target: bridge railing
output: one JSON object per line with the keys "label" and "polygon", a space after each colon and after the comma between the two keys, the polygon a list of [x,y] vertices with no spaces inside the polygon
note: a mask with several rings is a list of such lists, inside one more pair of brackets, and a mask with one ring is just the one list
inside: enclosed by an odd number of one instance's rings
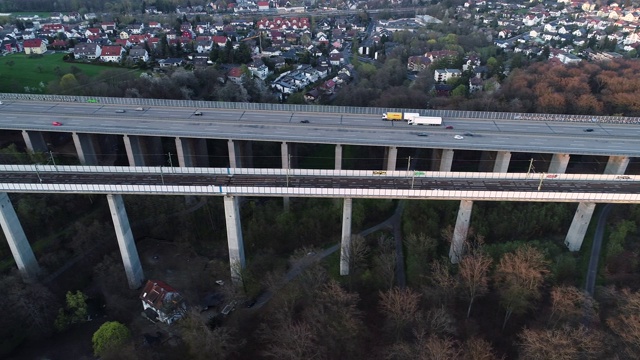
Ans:
{"label": "bridge railing", "polygon": [[280,176],[347,177],[381,177],[396,178],[463,179],[511,180],[527,180],[543,183],[550,181],[640,181],[640,175],[571,174],[537,173],[507,173],[485,172],[445,172],[423,171],[395,171],[373,170],[340,170],[318,169],[292,169],[270,168],[217,168],[195,167],[139,167],[117,166],[84,166],[62,165],[16,165],[0,164],[0,172],[18,172],[35,173],[45,175],[49,173],[138,173],[162,175],[177,174],[194,174],[218,176],[248,175],[267,176]]}
{"label": "bridge railing", "polygon": [[265,103],[225,102],[209,101],[160,99],[134,98],[100,97],[64,95],[0,93],[0,100],[15,100],[65,102],[95,102],[103,104],[131,106],[147,106],[188,107],[202,109],[232,109],[246,111],[261,111],[304,112],[380,115],[384,112],[418,112],[425,116],[437,116],[445,118],[499,120],[520,120],[543,121],[609,123],[624,123],[635,124],[640,123],[640,117],[577,115],[528,113],[490,112],[447,110],[391,108],[338,106]]}

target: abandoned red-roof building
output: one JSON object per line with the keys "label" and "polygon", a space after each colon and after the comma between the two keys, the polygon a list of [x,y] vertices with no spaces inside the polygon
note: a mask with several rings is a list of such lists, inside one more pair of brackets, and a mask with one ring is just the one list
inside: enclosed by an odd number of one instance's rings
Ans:
{"label": "abandoned red-roof building", "polygon": [[152,321],[159,321],[171,324],[185,315],[186,311],[186,304],[183,297],[177,291],[167,284],[161,281],[155,280],[148,280],[140,296],[143,304],[144,311],[144,315]]}

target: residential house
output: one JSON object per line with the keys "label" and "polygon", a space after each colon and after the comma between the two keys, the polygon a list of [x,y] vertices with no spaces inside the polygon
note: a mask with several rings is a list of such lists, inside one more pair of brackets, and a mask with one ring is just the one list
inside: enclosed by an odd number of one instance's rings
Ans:
{"label": "residential house", "polygon": [[158,62],[160,67],[178,67],[183,65],[184,61],[182,58],[166,58],[168,59],[164,59],[158,60]]}
{"label": "residential house", "polygon": [[166,323],[170,325],[174,322],[185,316],[187,308],[184,298],[173,288],[164,282],[157,280],[148,280],[140,296],[143,306],[145,316],[154,322],[158,321]]}
{"label": "residential house", "polygon": [[257,2],[258,10],[261,11],[265,11],[269,10],[269,2],[267,1],[259,1]]}
{"label": "residential house", "polygon": [[102,52],[100,56],[101,61],[106,62],[120,62],[122,58],[122,54],[125,52],[123,47],[119,45],[107,45],[102,47]]}
{"label": "residential house", "polygon": [[410,71],[417,72],[425,70],[431,63],[430,59],[424,56],[410,56],[408,59],[407,66],[407,70]]}
{"label": "residential house", "polygon": [[85,59],[92,60],[96,59],[101,56],[102,50],[101,46],[96,43],[77,43],[73,50],[74,57],[77,59]]}
{"label": "residential house", "polygon": [[129,54],[129,58],[133,60],[133,61],[137,61],[141,60],[145,62],[149,61],[149,55],[145,48],[136,47],[138,48],[134,48],[130,49]]}
{"label": "residential house", "polygon": [[344,62],[344,57],[342,53],[334,49],[329,55],[330,64],[333,66],[339,66],[343,64]]}
{"label": "residential house", "polygon": [[463,74],[460,70],[456,69],[436,69],[434,72],[434,78],[436,82],[441,83],[447,82],[450,79],[454,77],[459,77]]}
{"label": "residential house", "polygon": [[244,74],[241,67],[234,67],[229,70],[227,74],[227,78],[234,83],[240,85],[242,82],[243,77],[244,79]]}
{"label": "residential house", "polygon": [[307,102],[314,102],[318,99],[320,98],[320,91],[317,89],[312,89],[304,94],[304,100]]}
{"label": "residential house", "polygon": [[42,54],[46,52],[47,50],[47,43],[41,39],[32,39],[28,40],[24,40],[23,43],[23,47],[25,54],[29,55],[30,54]]}
{"label": "residential house", "polygon": [[247,65],[250,72],[255,76],[262,80],[266,79],[269,73],[268,67],[260,60],[256,60]]}

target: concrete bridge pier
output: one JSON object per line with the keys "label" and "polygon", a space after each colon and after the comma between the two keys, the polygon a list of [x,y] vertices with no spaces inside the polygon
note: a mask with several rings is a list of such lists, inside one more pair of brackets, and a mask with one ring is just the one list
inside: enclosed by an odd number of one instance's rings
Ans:
{"label": "concrete bridge pier", "polygon": [[122,196],[117,194],[108,194],[107,198],[117,238],[120,251],[129,285],[130,289],[136,289],[142,286],[144,279],[143,271],[127,215]]}
{"label": "concrete bridge pier", "polygon": [[237,168],[242,167],[241,164],[241,160],[237,154],[240,154],[240,149],[238,148],[238,144],[235,140],[229,139],[227,143],[228,147],[229,161],[229,167],[232,168]]}
{"label": "concrete bridge pier", "polygon": [[40,273],[40,269],[31,247],[28,241],[7,193],[0,193],[0,223],[14,259],[24,282],[29,283],[35,281]]}
{"label": "concrete bridge pier", "polygon": [[73,132],[72,136],[77,153],[81,164],[84,165],[98,165],[97,149],[97,145],[95,140],[92,134],[86,134]]}
{"label": "concrete bridge pier", "polygon": [[131,135],[124,135],[123,139],[128,161],[130,166],[166,166],[160,137],[147,137]]}
{"label": "concrete bridge pier", "polygon": [[184,138],[176,137],[175,140],[178,160],[180,167],[208,167],[208,154],[207,150],[206,139]]}
{"label": "concrete bridge pier", "polygon": [[385,155],[384,164],[383,166],[385,170],[390,171],[394,171],[396,170],[397,160],[397,147],[393,146],[392,146],[385,148]]}
{"label": "concrete bridge pier", "polygon": [[242,270],[246,267],[240,216],[237,198],[233,196],[224,196],[224,206],[226,223],[231,277],[234,284],[242,284]]}
{"label": "concrete bridge pier", "polygon": [[26,147],[30,153],[37,153],[46,152],[49,150],[46,142],[44,139],[43,133],[38,131],[29,131],[23,130],[22,134]]}
{"label": "concrete bridge pier", "polygon": [[342,145],[340,144],[336,144],[335,149],[335,156],[334,169],[337,170],[341,170],[342,168]]}
{"label": "concrete bridge pier", "polygon": [[581,202],[579,204],[565,239],[565,244],[570,251],[579,251],[593,214],[596,204],[589,202]]}
{"label": "concrete bridge pier", "polygon": [[570,158],[570,154],[563,154],[557,153],[553,155],[547,173],[565,174]]}
{"label": "concrete bridge pier", "polygon": [[343,205],[343,214],[342,233],[341,242],[340,265],[340,275],[344,276],[349,274],[349,270],[351,251],[351,229],[352,207],[352,198],[344,198]]}
{"label": "concrete bridge pier", "polygon": [[451,171],[453,160],[454,155],[454,151],[450,149],[433,149],[432,167],[432,171],[449,172]]}
{"label": "concrete bridge pier", "polygon": [[604,171],[604,174],[611,174],[622,175],[625,173],[630,160],[628,156],[610,156]]}
{"label": "concrete bridge pier", "polygon": [[493,172],[503,173],[507,173],[510,163],[511,156],[511,152],[507,151],[498,151],[496,155],[495,161],[493,169]]}
{"label": "concrete bridge pier", "polygon": [[472,211],[473,201],[469,200],[461,200],[453,235],[452,238],[449,255],[451,263],[455,264],[459,262],[464,252],[464,245],[468,235],[470,220]]}

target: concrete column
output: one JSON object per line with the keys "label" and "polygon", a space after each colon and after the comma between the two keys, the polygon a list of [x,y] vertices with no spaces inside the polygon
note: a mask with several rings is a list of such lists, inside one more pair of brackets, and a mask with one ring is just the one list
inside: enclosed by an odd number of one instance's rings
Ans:
{"label": "concrete column", "polygon": [[340,144],[336,144],[335,149],[335,158],[334,169],[337,170],[341,170],[342,168],[342,145]]}
{"label": "concrete column", "polygon": [[176,137],[175,140],[178,159],[180,167],[186,167],[207,166],[208,164],[206,143],[206,139],[184,138]]}
{"label": "concrete column", "polygon": [[118,194],[108,194],[107,198],[117,238],[120,251],[129,285],[130,289],[136,289],[142,286],[144,279],[143,271],[127,215],[122,196]]}
{"label": "concrete column", "polygon": [[511,152],[507,151],[498,151],[496,157],[494,165],[493,172],[503,173],[507,173],[508,171],[509,166],[511,157]]}
{"label": "concrete column", "polygon": [[454,150],[448,149],[442,149],[442,151],[440,161],[439,171],[444,172],[449,172],[451,171],[454,154]]}
{"label": "concrete column", "polygon": [[389,171],[394,171],[396,170],[397,158],[397,147],[393,146],[389,146],[391,147],[387,147],[385,156],[386,170]]}
{"label": "concrete column", "polygon": [[603,174],[617,175],[621,175],[625,173],[630,159],[626,156],[610,156]]}
{"label": "concrete column", "polygon": [[142,147],[140,141],[141,140],[139,136],[134,136],[124,135],[123,139],[126,153],[128,160],[130,166],[147,166],[145,160]]}
{"label": "concrete column", "polygon": [[0,223],[14,259],[24,282],[32,282],[36,280],[40,270],[39,266],[14,209],[7,193],[0,193]]}
{"label": "concrete column", "polygon": [[237,143],[230,139],[228,141],[229,167],[232,168],[238,168],[240,164],[240,160],[237,158],[236,153],[236,149]]}
{"label": "concrete column", "polygon": [[481,154],[480,162],[478,168],[479,172],[491,172],[495,163],[496,156],[496,152],[492,151],[482,151]]}
{"label": "concrete column", "polygon": [[570,155],[568,154],[553,154],[553,155],[548,171],[548,173],[555,173],[562,174],[566,172],[567,166],[570,159]]}
{"label": "concrete column", "polygon": [[287,142],[282,142],[281,145],[281,159],[282,169],[289,169],[290,167],[289,151],[289,147]]}
{"label": "concrete column", "polygon": [[75,147],[81,164],[84,165],[98,165],[98,160],[96,150],[96,145],[93,138],[91,134],[87,134],[77,133],[73,132],[72,135]]}
{"label": "concrete column", "polygon": [[32,153],[45,152],[49,150],[43,135],[42,132],[36,131],[29,131],[23,130],[22,135],[27,149]]}
{"label": "concrete column", "polygon": [[583,241],[594,211],[596,203],[581,202],[578,207],[575,214],[566,237],[565,240],[565,244],[569,249],[571,251],[579,251]]}
{"label": "concrete column", "polygon": [[242,284],[242,277],[241,270],[245,268],[245,258],[242,233],[238,202],[236,197],[230,196],[224,196],[224,206],[226,223],[228,244],[230,268],[232,281],[236,284]]}
{"label": "concrete column", "polygon": [[453,235],[449,255],[451,262],[454,264],[458,263],[464,252],[464,244],[467,238],[469,229],[470,219],[472,211],[473,201],[469,200],[461,200]]}
{"label": "concrete column", "polygon": [[341,242],[340,265],[340,275],[348,275],[349,273],[350,256],[351,238],[351,228],[352,206],[352,198],[344,198],[343,205],[343,212],[342,235]]}

